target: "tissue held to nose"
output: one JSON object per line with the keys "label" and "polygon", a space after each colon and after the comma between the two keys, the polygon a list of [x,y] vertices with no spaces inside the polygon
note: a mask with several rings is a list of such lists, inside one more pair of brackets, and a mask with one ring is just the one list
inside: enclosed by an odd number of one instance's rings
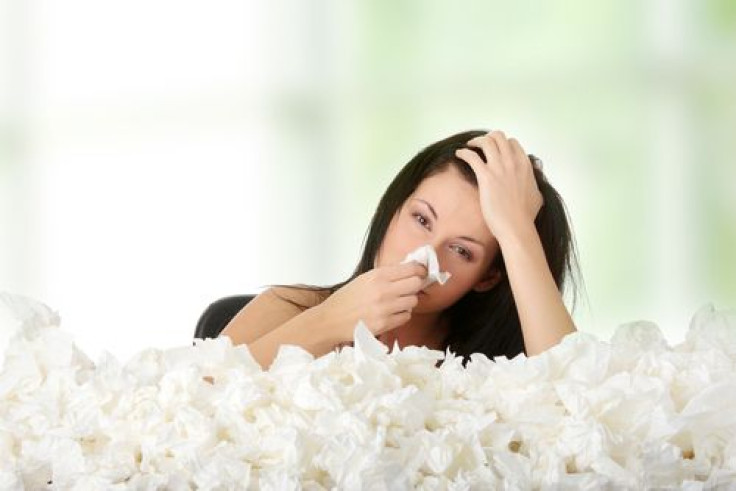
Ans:
{"label": "tissue held to nose", "polygon": [[428,271],[428,274],[420,289],[424,289],[436,281],[441,285],[445,284],[451,275],[449,272],[440,272],[438,260],[435,250],[431,245],[426,244],[409,253],[403,261],[402,264],[410,261],[414,261],[418,262],[426,267]]}

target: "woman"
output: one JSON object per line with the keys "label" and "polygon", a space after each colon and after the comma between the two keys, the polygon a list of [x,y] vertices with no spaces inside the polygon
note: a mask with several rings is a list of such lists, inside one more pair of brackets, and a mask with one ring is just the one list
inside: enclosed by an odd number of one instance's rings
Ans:
{"label": "woman", "polygon": [[[574,258],[570,228],[561,198],[546,180],[535,157],[527,155],[518,142],[500,132],[469,131],[438,141],[419,152],[399,173],[383,195],[369,228],[362,257],[352,277],[332,287],[292,286],[273,287],[260,294],[233,318],[223,331],[236,344],[245,343],[260,365],[268,368],[282,344],[298,344],[317,357],[351,341],[356,323],[361,319],[377,338],[389,346],[421,345],[440,350],[449,349],[466,360],[473,352],[511,357],[523,352],[530,356],[546,350],[576,329],[560,294]],[[451,273],[450,281],[420,290],[427,269],[416,262],[401,263],[408,253],[427,243],[435,248],[441,269]]]}

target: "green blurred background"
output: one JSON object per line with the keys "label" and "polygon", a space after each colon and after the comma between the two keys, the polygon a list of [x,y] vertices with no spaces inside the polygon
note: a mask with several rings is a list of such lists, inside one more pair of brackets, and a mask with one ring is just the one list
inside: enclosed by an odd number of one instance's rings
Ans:
{"label": "green blurred background", "polygon": [[503,129],[542,159],[550,179],[565,198],[575,230],[584,286],[575,314],[579,327],[607,339],[619,324],[644,318],[658,323],[672,343],[681,341],[694,310],[708,302],[722,309],[736,306],[736,5],[732,0],[563,1],[535,2],[328,1],[206,2],[73,0],[62,3],[1,0],[0,31],[0,289],[36,297],[60,311],[64,324],[87,350],[107,349],[124,357],[148,345],[163,347],[187,343],[199,312],[218,296],[255,291],[272,283],[334,283],[345,278],[356,264],[368,222],[383,190],[403,164],[425,145],[456,132],[472,128]]}

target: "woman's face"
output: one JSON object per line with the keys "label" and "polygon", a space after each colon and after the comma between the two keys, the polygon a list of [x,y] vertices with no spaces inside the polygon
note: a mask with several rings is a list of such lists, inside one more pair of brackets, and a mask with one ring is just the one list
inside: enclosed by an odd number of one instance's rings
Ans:
{"label": "woman's face", "polygon": [[482,291],[493,287],[499,278],[497,272],[490,271],[490,266],[498,251],[498,243],[491,233],[482,216],[477,187],[465,180],[457,169],[451,165],[447,169],[424,180],[392,219],[375,261],[377,267],[400,263],[408,253],[425,244],[430,244],[436,251],[441,271],[449,271],[452,276],[443,286],[435,282],[420,293],[419,303],[413,312],[420,313],[438,312],[452,305],[471,289]]}

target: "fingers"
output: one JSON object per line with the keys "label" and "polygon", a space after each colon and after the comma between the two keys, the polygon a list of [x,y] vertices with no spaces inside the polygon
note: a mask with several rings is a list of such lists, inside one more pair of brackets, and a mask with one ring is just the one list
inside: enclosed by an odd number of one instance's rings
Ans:
{"label": "fingers", "polygon": [[[502,155],[499,147],[496,141],[488,136],[491,134],[487,134],[472,139],[467,142],[467,146],[481,149],[485,157],[485,163],[498,162],[501,160]],[[471,151],[468,153],[478,155]]]}
{"label": "fingers", "polygon": [[[493,168],[499,165],[510,169],[520,164],[531,167],[531,162],[523,148],[515,138],[507,138],[505,134],[501,131],[493,131],[488,134],[473,138],[467,142],[467,146],[480,149],[483,153],[487,164],[486,168]],[[478,158],[473,151],[466,149],[461,149],[456,152],[456,155],[466,161],[471,167],[475,168],[482,159]]]}
{"label": "fingers", "polygon": [[406,278],[417,277],[425,278],[428,273],[426,266],[415,261],[409,261],[409,262],[396,265],[386,266],[384,269],[387,281],[398,281]]}
{"label": "fingers", "polygon": [[414,295],[409,295],[398,297],[393,301],[391,303],[389,307],[391,313],[393,314],[400,313],[406,311],[411,312],[414,307],[418,304],[418,297],[415,293]]}
{"label": "fingers", "polygon": [[474,151],[468,148],[462,148],[455,151],[456,155],[464,160],[472,166],[485,166],[486,162]]}
{"label": "fingers", "polygon": [[519,161],[528,161],[529,159],[525,151],[516,138],[512,138],[508,141],[515,159]]}
{"label": "fingers", "polygon": [[416,295],[409,295],[411,296],[401,297],[391,304],[390,309],[390,314],[385,317],[384,329],[381,330],[384,332],[396,328],[408,322],[411,318],[413,308],[417,305],[418,299]]}
{"label": "fingers", "polygon": [[367,324],[371,330],[376,335],[396,328],[404,324],[410,320],[413,308],[418,304],[418,295],[406,295],[408,296],[398,297],[380,308],[380,311],[373,317],[373,321],[368,321]]}
{"label": "fingers", "polygon": [[489,168],[483,160],[479,157],[477,153],[467,148],[463,148],[456,151],[455,154],[456,156],[464,161],[469,165],[476,175],[476,176],[480,176],[482,172],[488,172]]}
{"label": "fingers", "polygon": [[504,133],[500,131],[493,131],[488,135],[496,144],[499,150],[501,157],[500,163],[511,167],[516,161],[512,146]]}
{"label": "fingers", "polygon": [[515,161],[523,163],[523,169],[527,170],[528,174],[533,174],[533,165],[529,157],[523,148],[518,141],[514,138],[509,140],[514,156]]}
{"label": "fingers", "polygon": [[411,295],[415,295],[419,292],[424,281],[424,277],[414,276],[413,276],[392,282],[389,288],[389,292],[393,295],[400,296]]}

